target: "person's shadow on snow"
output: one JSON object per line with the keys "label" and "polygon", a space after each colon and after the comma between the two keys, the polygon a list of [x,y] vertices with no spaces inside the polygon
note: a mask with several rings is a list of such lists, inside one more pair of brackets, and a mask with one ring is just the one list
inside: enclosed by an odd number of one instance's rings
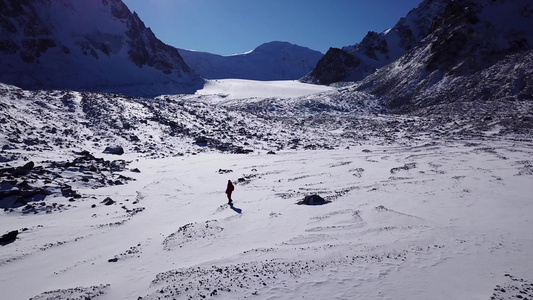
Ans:
{"label": "person's shadow on snow", "polygon": [[234,206],[232,203],[228,205],[230,206],[230,208],[236,212],[240,214],[242,213],[242,209],[235,207]]}

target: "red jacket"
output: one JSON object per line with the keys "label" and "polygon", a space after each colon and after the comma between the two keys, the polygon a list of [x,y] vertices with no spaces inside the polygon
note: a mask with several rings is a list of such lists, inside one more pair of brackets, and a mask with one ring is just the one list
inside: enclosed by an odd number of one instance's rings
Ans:
{"label": "red jacket", "polygon": [[234,189],[234,187],[232,183],[230,182],[232,181],[229,181],[227,186],[226,193],[227,194],[231,193]]}

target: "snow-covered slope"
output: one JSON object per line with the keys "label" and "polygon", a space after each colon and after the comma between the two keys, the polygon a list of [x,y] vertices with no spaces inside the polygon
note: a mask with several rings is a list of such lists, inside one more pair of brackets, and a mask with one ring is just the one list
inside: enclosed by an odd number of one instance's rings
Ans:
{"label": "snow-covered slope", "polygon": [[[214,96],[219,99],[245,99],[284,98],[293,98],[306,96],[328,91],[334,91],[335,89],[331,87],[307,84],[296,81],[260,81],[240,79],[225,79],[223,80],[208,80],[202,89],[197,91],[195,95]],[[193,95],[192,98],[196,97]]]}
{"label": "snow-covered slope", "polygon": [[[361,89],[368,91],[384,99],[388,107],[408,111],[421,110],[425,115],[432,106],[445,104],[442,110],[450,109],[467,111],[490,109],[500,106],[500,111],[512,110],[522,101],[533,101],[533,4],[528,1],[515,0],[501,1],[479,1],[454,1],[449,4],[442,20],[431,34],[404,56],[365,79],[361,84]],[[526,123],[531,124],[531,120],[523,119]]]}
{"label": "snow-covered slope", "polygon": [[[530,200],[532,171],[525,162],[532,156],[531,143],[496,141],[486,142],[469,140],[453,142],[416,142],[409,146],[380,146],[366,144],[346,150],[281,152],[276,155],[258,154],[253,155],[203,154],[154,160],[127,155],[128,168],[114,173],[136,179],[126,184],[92,189],[79,180],[72,184],[83,196],[70,202],[64,197],[46,198],[30,209],[1,212],[2,230],[19,230],[18,239],[1,247],[2,296],[6,299],[280,299],[485,299],[506,300],[532,297],[531,254],[533,243],[530,237],[532,204]],[[296,205],[304,196],[319,194],[331,203],[316,206]],[[228,207],[223,190],[228,179],[235,182],[234,207]],[[59,157],[32,155],[39,167]],[[81,172],[73,163],[69,171],[61,174],[64,179]]]}
{"label": "snow-covered slope", "polygon": [[244,54],[240,54],[229,56],[223,56],[202,52],[179,49],[180,53],[188,65],[199,74],[208,79],[226,79],[230,78],[239,79],[264,80],[295,80],[300,78],[312,70],[323,54],[314,50],[285,42],[276,42],[264,43],[251,51]]}
{"label": "snow-covered slope", "polygon": [[0,82],[16,85],[28,89],[65,89],[113,92],[139,96],[151,96],[163,94],[193,92],[203,85],[203,80],[186,65],[176,49],[163,43],[155,37],[151,30],[145,26],[136,14],[132,14],[121,0],[87,1],[18,1],[2,0],[0,14]]}
{"label": "snow-covered slope", "polygon": [[[383,68],[362,83],[335,88],[291,81],[211,80],[195,93],[148,98],[68,90],[26,90],[0,82],[0,209],[0,298],[5,299],[316,299],[484,299],[504,300],[533,298],[531,219],[532,213],[533,102],[531,98],[531,5],[524,1],[456,1],[449,6],[441,23],[403,58]],[[57,23],[66,25],[80,9],[100,10],[99,16],[111,12],[113,19],[98,19],[121,33],[126,23],[141,26],[118,1],[55,1],[11,1],[0,10],[14,26],[2,19],[2,31],[13,29],[38,36],[31,42],[0,42],[4,54],[48,64],[58,47],[77,53],[80,64],[94,63],[98,72],[119,70],[96,66],[103,61],[111,63],[115,44],[99,43],[106,34],[87,35],[87,27],[101,25],[78,15],[81,34],[57,40],[73,43],[53,45],[56,31],[65,33],[67,29],[40,27],[41,12],[25,17],[33,6],[52,9],[47,16],[66,17]],[[130,53],[150,53],[129,38],[116,53],[128,67],[131,59],[142,65],[121,70],[158,70],[169,65]],[[224,189],[228,180],[234,181],[233,206],[228,206]],[[399,105],[416,109],[417,114],[392,114],[390,108]],[[444,92],[456,93],[442,101],[438,99]],[[319,205],[305,205],[308,198]],[[11,62],[1,59],[2,67]]]}
{"label": "snow-covered slope", "polygon": [[[480,118],[447,120],[443,118],[386,114],[379,99],[352,86],[337,88],[308,85],[296,82],[254,82],[247,80],[216,80],[194,94],[139,98],[107,94],[70,91],[31,91],[0,84],[0,234],[1,299],[288,299],[477,299],[507,300],[517,296],[532,297],[530,217],[533,212],[531,182],[532,131],[518,131],[497,113],[488,122]],[[227,180],[235,182],[234,207],[227,206],[224,191]],[[308,196],[317,195],[329,203],[322,205],[296,205]]]}
{"label": "snow-covered slope", "polygon": [[511,127],[518,132],[529,132],[533,125],[531,110],[533,94],[533,4],[528,1],[515,0],[503,1],[481,0],[443,1],[424,1],[404,18],[392,29],[380,34],[371,33],[359,44],[341,49],[330,49],[306,79],[327,84],[343,80],[356,81],[356,90],[371,94],[377,98],[389,112],[411,113],[428,118],[438,119],[445,123],[467,124],[474,120],[479,124],[483,122],[490,126],[496,122],[507,128]]}
{"label": "snow-covered slope", "polygon": [[[0,140],[6,149],[36,151],[60,151],[65,148],[77,151],[103,151],[107,146],[120,145],[127,151],[154,156],[164,156],[205,151],[209,149],[232,152],[241,152],[245,149],[257,150],[262,149],[277,150],[289,148],[330,148],[353,142],[349,140],[344,141],[341,133],[352,132],[358,136],[364,132],[376,131],[371,120],[366,124],[348,126],[337,134],[309,135],[313,131],[333,130],[346,127],[343,123],[323,123],[320,116],[312,117],[320,112],[344,115],[348,118],[356,118],[359,113],[377,112],[380,108],[373,97],[365,93],[354,91],[338,91],[331,88],[305,84],[295,81],[256,82],[244,80],[217,80],[206,84],[205,88],[192,95],[171,95],[154,98],[134,98],[116,95],[67,91],[45,91],[31,92],[14,87],[0,84]],[[301,119],[305,119],[309,126],[302,126]]]}
{"label": "snow-covered slope", "polygon": [[444,11],[450,0],[425,0],[419,6],[408,13],[406,17],[400,19],[394,27],[381,33],[370,31],[360,43],[340,49],[331,48],[312,71],[302,79],[303,81],[327,84],[342,81],[358,81],[373,73],[378,69],[394,61],[404,55],[433,30],[435,24],[442,18]]}

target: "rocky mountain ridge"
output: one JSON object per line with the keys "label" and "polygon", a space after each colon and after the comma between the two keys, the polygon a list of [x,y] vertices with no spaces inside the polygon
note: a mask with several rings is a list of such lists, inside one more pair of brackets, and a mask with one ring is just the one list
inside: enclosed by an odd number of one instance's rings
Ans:
{"label": "rocky mountain ridge", "polygon": [[[438,105],[457,110],[464,110],[466,106],[483,107],[500,107],[504,110],[511,110],[520,101],[532,101],[533,94],[533,4],[519,0],[497,1],[463,1],[452,1],[447,7],[443,18],[433,32],[403,57],[379,70],[359,83],[359,89],[369,92],[381,98],[387,107],[395,111],[424,113],[432,106]],[[524,122],[531,123],[523,114]],[[511,105],[501,105],[506,102]]]}
{"label": "rocky mountain ridge", "polygon": [[[381,101],[384,108],[389,112],[441,118],[458,121],[470,118],[481,118],[490,123],[494,114],[505,115],[508,122],[522,124],[514,128],[533,128],[533,120],[529,109],[533,95],[533,3],[516,0],[503,1],[483,0],[426,0],[413,10],[392,29],[381,34],[369,33],[361,43],[341,49],[331,49],[304,80],[327,84],[344,81],[354,81],[358,91],[363,91],[373,95]],[[390,44],[391,34],[402,37],[396,40],[397,44]]]}
{"label": "rocky mountain ridge", "polygon": [[342,81],[355,82],[363,79],[380,68],[394,61],[404,55],[431,32],[442,17],[450,0],[426,0],[398,21],[394,27],[381,33],[369,31],[360,43],[342,48],[331,48],[312,71],[302,79],[303,81],[324,84],[329,84]]}
{"label": "rocky mountain ridge", "polygon": [[11,84],[28,89],[69,89],[73,90],[111,92],[139,96],[151,96],[174,93],[190,93],[201,87],[204,81],[185,64],[177,49],[167,45],[158,40],[150,29],[146,27],[136,14],[131,12],[121,0],[86,1],[16,1],[2,0],[0,14],[0,82]]}

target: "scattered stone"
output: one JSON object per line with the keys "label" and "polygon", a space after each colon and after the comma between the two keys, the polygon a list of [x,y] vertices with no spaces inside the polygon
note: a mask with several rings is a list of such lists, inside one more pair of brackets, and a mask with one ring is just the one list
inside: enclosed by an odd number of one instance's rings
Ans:
{"label": "scattered stone", "polygon": [[204,147],[208,146],[208,140],[207,138],[202,136],[203,137],[197,137],[195,140],[196,145],[201,146],[199,147]]}
{"label": "scattered stone", "polygon": [[382,205],[378,205],[380,206],[375,207],[376,211],[381,212],[386,212],[390,211],[390,210]]}
{"label": "scattered stone", "polygon": [[107,206],[115,204],[116,202],[109,197],[105,198],[101,203],[102,203]]}
{"label": "scattered stone", "polygon": [[352,170],[350,170],[354,172],[353,175],[354,176],[358,178],[361,178],[364,171],[364,169],[362,168],[357,168]]}
{"label": "scattered stone", "polygon": [[407,171],[408,170],[415,168],[416,168],[416,163],[406,163],[404,166],[400,167],[396,167],[391,169],[390,172],[391,174],[395,174],[400,171],[403,170]]}
{"label": "scattered stone", "polygon": [[116,155],[120,155],[124,154],[124,149],[120,146],[109,146],[104,149],[103,153]]}
{"label": "scattered stone", "polygon": [[6,176],[7,175],[12,175],[13,171],[14,173],[15,168],[11,167],[7,167],[9,168],[1,168],[0,171],[0,175]]}
{"label": "scattered stone", "polygon": [[63,185],[65,186],[61,187],[61,192],[64,197],[69,198],[81,198],[81,195],[76,192],[77,191],[72,190],[72,187],[68,185]]}
{"label": "scattered stone", "polygon": [[514,276],[510,274],[506,274],[503,276],[507,277],[507,282],[502,285],[497,285],[495,286],[493,294],[490,299],[498,300],[515,299],[533,299],[533,283],[525,279],[519,278]]}
{"label": "scattered stone", "polygon": [[255,151],[250,149],[245,149],[241,147],[238,147],[233,150],[233,153],[238,154],[247,154],[252,153]]}
{"label": "scattered stone", "polygon": [[117,160],[111,161],[94,157],[90,152],[85,151],[73,152],[76,156],[72,161],[53,161],[43,162],[43,166],[36,166],[34,162],[30,161],[19,167],[6,166],[0,169],[0,208],[7,212],[14,208],[22,207],[21,213],[36,212],[43,212],[50,213],[61,208],[56,205],[51,207],[33,206],[30,203],[43,201],[50,195],[65,197],[70,203],[83,197],[69,184],[76,182],[83,182],[91,188],[98,188],[111,185],[123,185],[135,179],[117,173],[126,169],[128,163],[124,160]]}
{"label": "scattered stone", "polygon": [[30,173],[30,172],[35,166],[34,162],[31,161],[20,167],[15,168],[13,167],[4,168],[0,169],[0,176],[13,176],[18,177],[26,175]]}
{"label": "scattered stone", "polygon": [[28,299],[31,300],[57,299],[96,299],[105,294],[108,289],[110,288],[110,284],[102,284],[97,286],[84,287],[80,287],[65,289],[59,289],[45,292]]}
{"label": "scattered stone", "polygon": [[117,172],[124,171],[126,168],[126,161],[124,160],[114,160],[113,162],[112,160],[109,166],[109,167],[112,172]]}
{"label": "scattered stone", "polygon": [[35,166],[34,162],[32,161],[29,162],[24,165],[24,166],[16,168],[13,172],[12,174],[15,176],[20,176],[27,175]]}
{"label": "scattered stone", "polygon": [[306,205],[321,205],[326,204],[331,202],[324,199],[318,195],[315,194],[315,195],[306,196],[304,199],[296,203],[299,205],[305,204]]}
{"label": "scattered stone", "polygon": [[0,245],[6,245],[15,241],[19,232],[17,231],[19,230],[13,230],[15,231],[11,231],[5,234],[0,237]]}

